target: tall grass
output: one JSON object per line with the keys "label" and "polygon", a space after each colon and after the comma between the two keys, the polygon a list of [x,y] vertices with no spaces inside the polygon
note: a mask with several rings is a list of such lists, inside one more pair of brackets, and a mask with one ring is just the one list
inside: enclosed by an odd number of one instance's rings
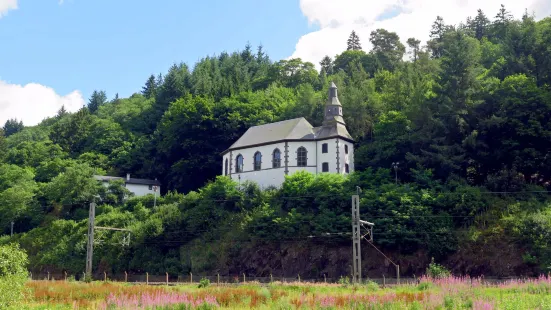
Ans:
{"label": "tall grass", "polygon": [[291,283],[273,283],[266,285],[251,283],[232,286],[220,286],[212,285],[201,289],[194,285],[183,285],[174,287],[137,285],[110,283],[93,283],[34,281],[27,284],[26,308],[47,309],[209,309],[217,308],[232,309],[484,309],[551,309],[551,278],[543,276],[536,279],[524,279],[512,280],[497,284],[493,284],[481,278],[457,277],[436,278],[422,277],[418,284],[406,284],[389,288],[380,288],[372,283],[363,285],[354,285]]}

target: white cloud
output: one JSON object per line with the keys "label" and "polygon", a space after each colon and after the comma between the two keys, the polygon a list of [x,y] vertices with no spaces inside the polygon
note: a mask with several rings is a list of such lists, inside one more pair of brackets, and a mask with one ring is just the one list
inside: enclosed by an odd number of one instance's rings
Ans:
{"label": "white cloud", "polygon": [[[312,62],[319,67],[319,61],[326,55],[333,57],[346,49],[346,41],[351,31],[355,30],[360,38],[363,49],[367,51],[371,49],[369,38],[371,31],[380,27],[397,33],[405,46],[408,38],[413,37],[420,39],[423,43],[428,40],[431,27],[437,16],[442,16],[447,24],[458,24],[465,21],[468,16],[475,16],[478,9],[482,9],[489,19],[493,19],[502,4],[517,18],[521,17],[525,10],[534,11],[538,19],[551,15],[551,0],[528,0],[524,1],[512,0],[380,0],[300,0],[300,6],[303,13],[310,23],[318,25],[320,30],[309,33],[301,37],[297,43],[294,52],[289,58],[301,58],[306,61]],[[396,16],[384,19],[392,11],[398,12]]]}
{"label": "white cloud", "polygon": [[17,4],[17,0],[0,0],[0,18],[7,14],[8,11],[10,10],[14,10],[18,8]]}
{"label": "white cloud", "polygon": [[533,9],[535,11],[536,17],[536,18],[540,19],[551,16],[551,1],[547,0],[539,0],[534,2]]}
{"label": "white cloud", "polygon": [[22,121],[27,126],[35,125],[42,121],[44,118],[54,116],[63,104],[68,112],[74,112],[81,108],[85,103],[81,93],[77,90],[63,96],[59,95],[51,88],[35,83],[31,83],[24,85],[10,84],[0,80],[0,127],[9,119],[15,118]]}

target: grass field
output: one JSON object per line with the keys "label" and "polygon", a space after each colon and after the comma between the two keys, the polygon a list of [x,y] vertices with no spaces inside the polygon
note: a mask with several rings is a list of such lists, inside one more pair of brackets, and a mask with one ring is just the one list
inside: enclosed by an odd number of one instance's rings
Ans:
{"label": "grass field", "polygon": [[209,285],[205,287],[190,284],[178,286],[151,286],[104,282],[89,283],[53,281],[31,281],[27,285],[25,302],[16,309],[213,309],[217,308],[228,309],[516,309],[551,309],[551,278],[545,277],[529,280],[516,280],[496,285],[485,284],[481,279],[461,278],[450,277],[434,280],[424,278],[417,284],[407,284],[390,288],[382,288],[374,283],[359,285],[291,283],[273,283],[266,285],[252,283],[230,286]]}

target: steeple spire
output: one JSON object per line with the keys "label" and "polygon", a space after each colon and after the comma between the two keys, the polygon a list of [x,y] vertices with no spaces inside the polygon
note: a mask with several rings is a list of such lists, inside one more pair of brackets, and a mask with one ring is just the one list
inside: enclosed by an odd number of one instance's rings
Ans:
{"label": "steeple spire", "polygon": [[341,106],[338,96],[337,87],[334,82],[331,82],[331,84],[329,90],[328,102],[326,103],[329,105],[336,105]]}
{"label": "steeple spire", "polygon": [[332,81],[329,90],[328,99],[325,108],[325,116],[323,124],[325,126],[330,126],[336,123],[340,123],[344,125],[345,123],[342,117],[342,106],[338,98],[337,86]]}

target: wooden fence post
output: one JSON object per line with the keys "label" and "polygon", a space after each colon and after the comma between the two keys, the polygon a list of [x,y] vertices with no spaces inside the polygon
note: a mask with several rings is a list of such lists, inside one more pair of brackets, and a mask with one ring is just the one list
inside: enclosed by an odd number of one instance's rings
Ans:
{"label": "wooden fence post", "polygon": [[324,283],[327,283],[327,280],[325,272],[324,275]]}
{"label": "wooden fence post", "polygon": [[87,280],[86,279],[86,275],[84,271],[83,273],[83,281]]}
{"label": "wooden fence post", "polygon": [[32,276],[32,272],[30,272],[30,280],[32,281],[33,280]]}
{"label": "wooden fence post", "polygon": [[217,277],[217,284],[220,285],[220,275],[218,272]]}
{"label": "wooden fence post", "polygon": [[273,281],[273,276],[274,275],[270,274],[270,283],[274,282]]}
{"label": "wooden fence post", "polygon": [[146,285],[150,284],[149,283],[149,275],[147,271],[146,273]]}
{"label": "wooden fence post", "polygon": [[127,281],[128,275],[126,271],[125,272],[125,284]]}
{"label": "wooden fence post", "polygon": [[66,280],[67,282],[67,271],[64,271],[65,282]]}
{"label": "wooden fence post", "polygon": [[47,275],[47,279],[49,282],[50,278],[50,272],[48,272]]}
{"label": "wooden fence post", "polygon": [[301,282],[300,275],[299,273],[298,275],[298,282],[300,283]]}
{"label": "wooden fence post", "polygon": [[246,281],[245,273],[243,273],[243,283],[247,282]]}
{"label": "wooden fence post", "polygon": [[387,287],[386,286],[386,279],[384,273],[383,275],[383,288]]}
{"label": "wooden fence post", "polygon": [[108,281],[107,280],[106,272],[104,270],[104,282]]}
{"label": "wooden fence post", "polygon": [[193,283],[193,276],[191,271],[190,274],[190,283]]}
{"label": "wooden fence post", "polygon": [[167,287],[169,283],[169,276],[167,271],[166,273],[166,283]]}

